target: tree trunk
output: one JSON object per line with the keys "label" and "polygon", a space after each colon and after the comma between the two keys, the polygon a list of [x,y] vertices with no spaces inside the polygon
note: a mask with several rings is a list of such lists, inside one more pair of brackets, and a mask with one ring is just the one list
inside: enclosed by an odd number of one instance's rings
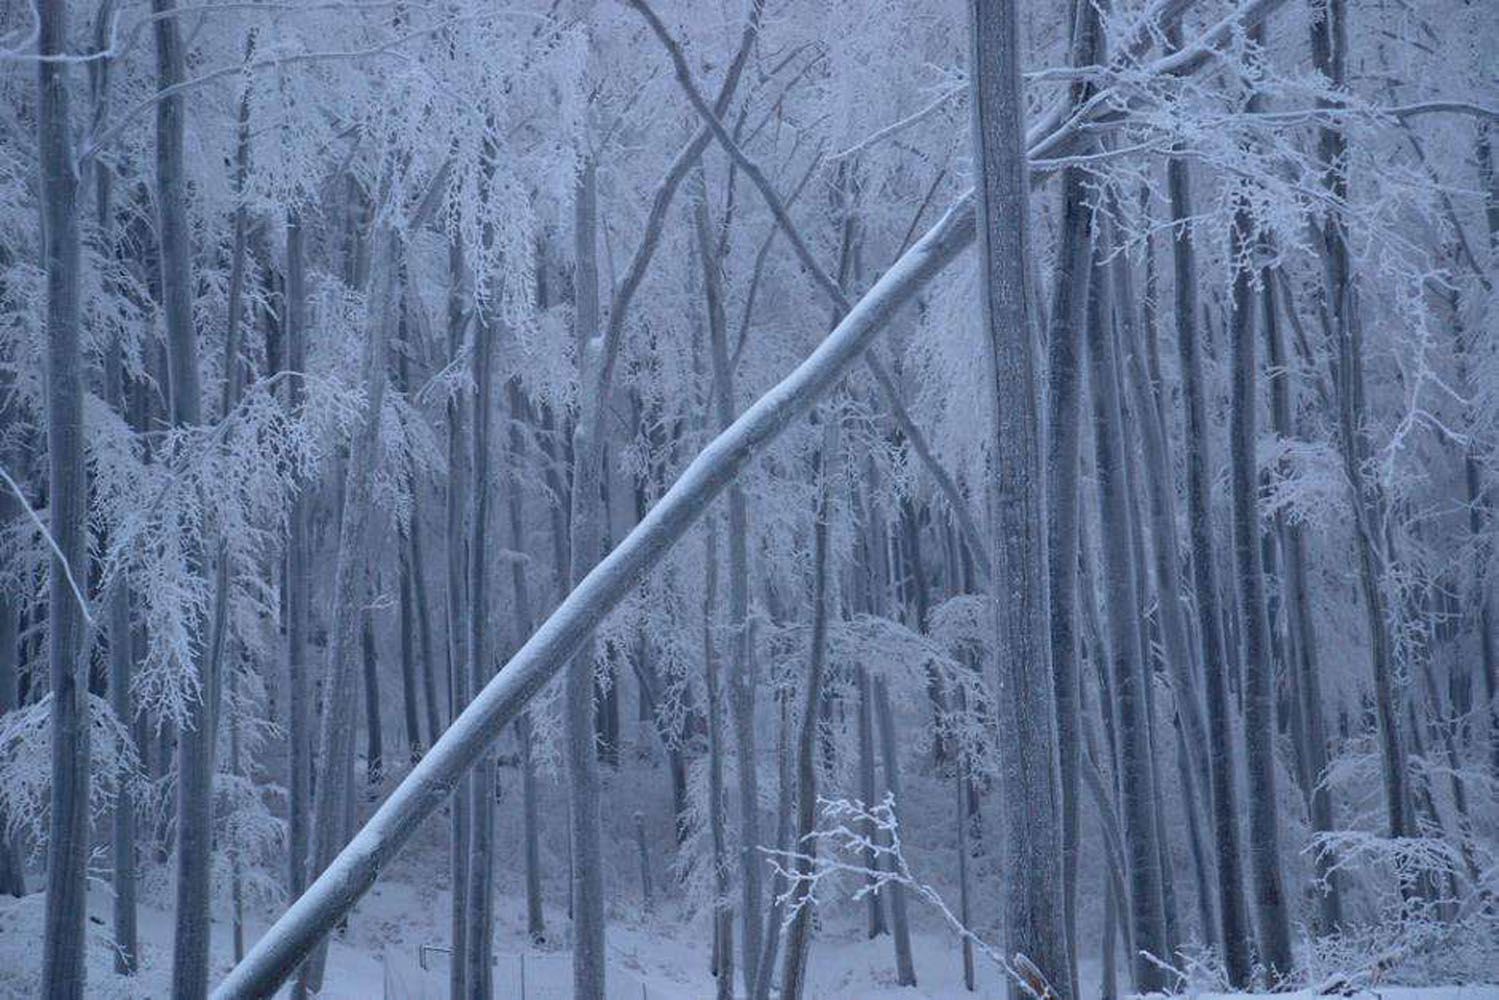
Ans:
{"label": "tree trunk", "polygon": [[[881,734],[881,749],[888,793],[892,797],[897,817],[901,811],[903,798],[893,714],[887,685],[883,677],[877,675],[873,680],[873,693]],[[904,885],[892,881],[885,890],[890,894],[891,920],[897,970],[897,984],[901,986],[917,986],[917,980],[913,962]]]}
{"label": "tree trunk", "polygon": [[372,614],[367,610],[361,614],[361,660],[363,668],[363,683],[366,732],[366,784],[375,788],[383,781],[383,741],[379,684],[379,665]]}
{"label": "tree trunk", "polygon": [[[541,884],[539,802],[532,742],[532,724],[529,712],[521,712],[515,723],[515,733],[519,749],[522,778],[523,831],[527,922],[528,937],[534,945],[544,942],[546,937]],[[529,638],[535,627],[526,565],[519,559],[510,560],[517,643]],[[510,408],[510,446],[512,462],[519,464],[525,452],[525,435],[520,426],[520,416],[524,409],[523,398],[518,380],[512,379],[507,385]],[[506,508],[511,548],[518,552],[525,551],[523,493],[517,481],[507,492]]]}
{"label": "tree trunk", "polygon": [[[306,888],[310,817],[312,689],[308,655],[308,634],[311,597],[308,542],[311,483],[301,483],[292,499],[289,513],[285,574],[287,596],[289,777],[288,782],[288,884],[290,897],[295,898]],[[300,215],[291,212],[287,220],[286,251],[287,267],[286,298],[287,369],[300,375],[306,371],[307,331],[304,238]],[[299,420],[306,401],[305,380],[299,376],[288,379],[288,407]]]}
{"label": "tree trunk", "polygon": [[[1334,383],[1338,407],[1338,441],[1349,488],[1359,580],[1366,616],[1390,838],[1404,837],[1411,831],[1410,802],[1395,701],[1392,645],[1381,582],[1377,535],[1383,501],[1379,487],[1365,468],[1370,449],[1363,402],[1363,343],[1344,221],[1336,211],[1325,217],[1323,229],[1327,303],[1335,340],[1336,369]],[[1337,88],[1345,85],[1347,52],[1347,0],[1331,0],[1315,10],[1311,27],[1313,64]],[[1346,138],[1336,126],[1320,129],[1320,160],[1330,166],[1322,179],[1329,194],[1341,205],[1348,197]]]}
{"label": "tree trunk", "polygon": [[[195,667],[198,677],[198,695],[178,736],[176,922],[173,959],[173,995],[184,1000],[199,1000],[207,994],[210,938],[210,871],[212,840],[212,784],[217,701],[216,641],[222,634],[218,627],[225,597],[224,566],[219,565],[213,575],[213,620],[199,622]],[[201,410],[189,224],[186,203],[187,182],[183,160],[185,111],[182,96],[174,94],[157,101],[156,179],[163,309],[168,338],[173,426],[195,428],[201,421]],[[166,91],[184,79],[184,60],[174,0],[153,0],[157,87]],[[189,540],[190,561],[202,565],[202,538]]]}
{"label": "tree trunk", "polygon": [[[323,691],[325,709],[320,729],[318,758],[324,769],[317,782],[312,837],[312,871],[324,872],[344,843],[344,826],[352,801],[355,660],[367,583],[369,528],[381,414],[386,386],[386,357],[396,318],[395,275],[398,251],[396,234],[389,222],[382,222],[375,238],[366,314],[369,334],[362,351],[361,370],[367,396],[365,410],[350,442],[331,611],[332,632]],[[316,948],[302,974],[305,988],[314,993],[320,989],[327,947]]]}
{"label": "tree trunk", "polygon": [[[857,736],[859,744],[858,764],[859,772],[860,796],[867,805],[872,806],[876,801],[876,784],[873,710],[868,669],[861,664],[857,670],[858,700]],[[868,937],[872,939],[887,932],[882,893],[872,891],[867,894],[868,904]],[[866,881],[872,887],[877,877],[875,873],[878,859],[874,849],[875,827],[872,821],[863,827],[863,834],[870,842],[864,853],[864,865],[869,871]]]}
{"label": "tree trunk", "polygon": [[[1231,356],[1230,473],[1233,507],[1233,531],[1244,634],[1244,685],[1246,757],[1250,811],[1250,855],[1259,955],[1272,986],[1277,986],[1295,971],[1290,940],[1290,919],[1285,900],[1280,866],[1274,743],[1276,734],[1273,668],[1270,659],[1270,636],[1265,604],[1258,504],[1259,481],[1256,454],[1257,337],[1251,271],[1239,266],[1232,281]],[[1235,215],[1231,236],[1233,260],[1240,260],[1251,223],[1247,208],[1241,204]]]}
{"label": "tree trunk", "polygon": [[[495,328],[483,309],[474,321],[475,340],[472,352],[473,375],[475,388],[469,558],[469,679],[476,689],[491,677],[488,580],[489,522],[491,487],[490,467],[492,415],[497,402],[493,381]],[[493,992],[494,789],[498,772],[493,745],[483,753],[471,779],[471,809],[468,870],[467,996],[488,1000]]]}
{"label": "tree trunk", "polygon": [[1125,843],[1129,861],[1129,905],[1135,940],[1132,961],[1134,988],[1142,993],[1166,989],[1167,984],[1162,968],[1146,956],[1169,962],[1162,892],[1162,874],[1146,690],[1147,679],[1141,657],[1135,565],[1133,558],[1121,407],[1105,265],[1096,255],[1094,265],[1097,271],[1086,336],[1090,386],[1095,422],[1095,474],[1098,482],[1099,520],[1108,625],[1108,656],[1112,665],[1113,693],[1116,701]]}
{"label": "tree trunk", "polygon": [[[1175,311],[1185,429],[1185,462],[1194,590],[1197,607],[1207,713],[1206,730],[1217,735],[1209,745],[1213,834],[1220,896],[1218,907],[1226,975],[1230,985],[1238,990],[1248,985],[1250,972],[1249,939],[1240,865],[1237,797],[1233,761],[1225,653],[1215,561],[1209,472],[1208,431],[1199,346],[1196,260],[1188,223],[1193,216],[1188,164],[1181,155],[1168,159],[1168,188],[1174,232]],[[1180,47],[1180,26],[1172,25],[1167,40],[1175,47]]]}
{"label": "tree trunk", "polygon": [[[994,390],[995,446],[990,485],[995,578],[991,583],[999,614],[996,708],[1004,808],[1004,924],[1007,955],[1025,954],[1057,1000],[1068,1000],[1078,994],[1071,977],[1063,884],[1057,860],[1062,847],[1056,705],[1049,651],[1043,499],[1037,375],[1025,262],[1029,253],[1028,192],[1017,4],[1012,0],[970,0],[970,99],[974,139],[982,312]],[[1011,997],[1021,996],[1019,984],[1011,983]]]}
{"label": "tree trunk", "polygon": [[[20,588],[0,588],[0,717],[19,706],[19,689],[21,654],[20,629]],[[0,896],[23,897],[26,893],[25,875],[20,842],[8,833],[10,817],[0,810]],[[8,484],[0,484],[0,523],[9,524],[20,512],[20,506]],[[10,410],[10,386],[6,377],[0,375],[0,423],[7,423],[12,417]],[[0,462],[9,457],[0,452]],[[17,485],[23,477],[16,475]]]}
{"label": "tree trunk", "polygon": [[[85,979],[86,887],[89,840],[89,741],[91,727],[87,688],[85,612],[71,584],[86,585],[84,570],[88,544],[86,510],[88,487],[84,460],[83,361],[80,344],[80,243],[65,61],[45,59],[37,61],[38,96],[36,114],[47,295],[46,420],[50,529],[56,546],[48,570],[48,668],[50,685],[51,779],[47,856],[47,887],[41,984],[43,996],[57,1000],[83,1000]],[[67,5],[62,0],[37,7],[37,52],[46,58],[67,52]]]}
{"label": "tree trunk", "polygon": [[[455,394],[447,403],[449,477],[446,494],[447,644],[449,715],[455,720],[466,707],[470,697],[468,678],[466,599],[466,520],[467,458],[464,445],[465,401]],[[466,771],[457,778],[457,788],[451,804],[451,924],[450,997],[466,997],[469,866],[470,785],[473,778]],[[455,238],[449,244],[448,345],[450,363],[456,364],[462,355],[465,328],[464,293],[466,274],[462,244]]]}
{"label": "tree trunk", "polygon": [[[1062,172],[1060,237],[1048,339],[1047,380],[1046,498],[1050,509],[1047,524],[1049,640],[1056,704],[1061,808],[1063,892],[1070,973],[1077,984],[1076,894],[1079,838],[1078,779],[1079,748],[1077,622],[1077,578],[1080,390],[1079,339],[1085,322],[1094,229],[1093,207],[1088,202],[1085,171],[1071,166]],[[1073,3],[1074,21],[1072,64],[1078,66],[1101,64],[1104,45],[1096,8],[1089,0]],[[1094,88],[1089,82],[1070,87],[1069,99],[1077,106],[1087,100]]]}
{"label": "tree trunk", "polygon": [[[716,991],[717,1000],[734,1000],[733,908],[729,901],[730,877],[724,818],[722,709],[718,670],[718,654],[714,640],[717,615],[718,567],[716,522],[710,517],[706,523],[705,552],[706,578],[703,599],[703,639],[705,682],[707,703],[709,771],[709,800],[707,810],[710,825],[711,859],[714,875],[713,922],[714,926]],[[642,839],[642,863],[643,881],[648,873],[648,861]],[[698,199],[699,219],[705,221],[704,202]]]}
{"label": "tree trunk", "polygon": [[[575,1000],[603,1000],[605,985],[605,932],[598,764],[595,743],[594,675],[597,652],[596,641],[590,634],[582,644],[567,671],[564,692],[564,736],[572,851],[573,989]],[[596,214],[596,174],[591,160],[581,170],[574,197],[574,233],[576,249],[574,324],[579,350],[581,411],[574,429],[573,457],[571,566],[569,576],[575,589],[600,560],[603,526],[599,487],[603,456],[606,400],[599,397],[608,391],[605,358],[590,359],[599,329]]]}
{"label": "tree trunk", "polygon": [[[763,937],[758,764],[755,725],[757,679],[752,673],[748,647],[748,525],[747,504],[743,488],[736,481],[728,490],[729,599],[728,603],[729,695],[738,761],[740,872],[742,899],[741,932],[745,955],[744,976],[746,994],[754,995],[757,969],[748,959],[761,953]],[[701,169],[697,173],[698,196],[694,212],[699,254],[704,270],[704,288],[708,312],[715,416],[720,433],[733,424],[736,409],[733,375],[727,335],[720,259],[708,213]]]}
{"label": "tree trunk", "polygon": [[[1301,702],[1300,717],[1305,730],[1307,804],[1310,824],[1314,834],[1333,831],[1333,801],[1327,773],[1328,758],[1315,620],[1311,606],[1302,526],[1277,511],[1275,520],[1284,566],[1281,588],[1287,623],[1291,669],[1297,676],[1296,693]],[[1262,276],[1261,300],[1266,332],[1268,376],[1271,392],[1271,430],[1286,440],[1294,438],[1291,371],[1276,310],[1277,300],[1269,273]],[[1340,876],[1330,851],[1320,848],[1314,852],[1316,913],[1315,932],[1322,935],[1334,934],[1342,926]]]}
{"label": "tree trunk", "polygon": [[819,723],[827,661],[828,601],[828,537],[831,491],[828,466],[836,462],[837,428],[833,420],[821,421],[814,410],[813,421],[821,424],[822,448],[812,456],[818,494],[813,527],[814,543],[812,620],[807,681],[798,728],[796,768],[797,814],[794,872],[796,876],[789,902],[793,913],[787,937],[781,996],[785,1000],[801,1000],[805,986],[814,904],[809,896],[817,843],[812,837],[815,830],[817,798],[817,750]]}

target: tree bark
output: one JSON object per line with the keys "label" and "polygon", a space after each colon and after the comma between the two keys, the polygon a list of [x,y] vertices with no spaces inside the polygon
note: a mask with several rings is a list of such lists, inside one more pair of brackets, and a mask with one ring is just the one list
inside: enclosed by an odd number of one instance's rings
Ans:
{"label": "tree bark", "polygon": [[790,906],[793,912],[787,938],[781,996],[786,1000],[801,1000],[805,986],[814,904],[809,895],[816,851],[815,832],[817,796],[817,743],[827,661],[828,599],[828,536],[831,493],[828,466],[836,461],[837,429],[833,419],[820,420],[814,410],[813,421],[821,424],[822,446],[812,457],[818,492],[813,528],[814,545],[812,615],[808,673],[798,728],[796,768],[797,806],[795,881],[791,889]]}
{"label": "tree bark", "polygon": [[[730,878],[724,819],[724,798],[722,712],[717,648],[714,641],[717,613],[718,570],[717,527],[711,516],[706,523],[705,544],[706,577],[703,598],[703,646],[708,728],[709,780],[708,812],[714,881],[713,922],[714,926],[716,991],[717,1000],[734,1000],[733,908],[730,902]],[[649,869],[642,839],[642,870],[644,885]],[[699,219],[705,221],[704,200],[698,199]],[[705,266],[713,266],[705,258]]]}
{"label": "tree bark", "polygon": [[[754,995],[757,969],[749,957],[760,955],[763,939],[758,762],[755,723],[757,680],[752,670],[748,647],[748,507],[742,486],[736,482],[728,488],[729,599],[728,603],[729,695],[739,767],[740,875],[742,898],[741,933],[745,957],[743,978],[747,995]],[[712,233],[701,169],[697,171],[698,196],[693,210],[699,253],[704,271],[715,416],[720,433],[733,424],[736,410],[733,375],[728,344],[720,257]]]}
{"label": "tree bark", "polygon": [[[1175,314],[1184,419],[1185,460],[1194,593],[1196,599],[1209,731],[1219,735],[1209,745],[1213,834],[1220,896],[1218,906],[1226,976],[1231,987],[1242,988],[1248,985],[1250,971],[1249,940],[1240,863],[1237,797],[1231,740],[1226,735],[1232,732],[1227,685],[1226,660],[1218,588],[1211,511],[1207,421],[1198,330],[1197,269],[1189,222],[1193,215],[1188,164],[1181,155],[1167,160],[1168,188],[1174,232]],[[1180,47],[1180,26],[1173,25],[1167,35],[1172,46]]]}
{"label": "tree bark", "polygon": [[1108,634],[1108,657],[1112,666],[1113,692],[1118,708],[1119,764],[1125,839],[1130,881],[1128,902],[1135,939],[1132,963],[1134,987],[1143,993],[1167,988],[1162,968],[1146,956],[1169,962],[1162,889],[1162,872],[1148,712],[1147,683],[1138,623],[1139,600],[1132,547],[1121,406],[1105,264],[1097,255],[1093,266],[1098,269],[1086,338],[1090,386],[1094,414],[1095,470],[1098,485],[1099,529],[1105,585]]}
{"label": "tree bark", "polygon": [[[47,294],[46,419],[50,529],[57,548],[50,559],[48,575],[48,669],[50,685],[51,778],[43,957],[41,982],[43,995],[58,1000],[82,1000],[85,984],[86,881],[89,844],[89,759],[90,717],[87,686],[85,611],[71,585],[76,578],[83,586],[88,544],[86,510],[88,487],[84,462],[83,363],[80,342],[80,243],[65,61],[38,59],[36,117]],[[37,51],[42,57],[60,56],[67,50],[67,4],[61,0],[37,8]]]}
{"label": "tree bark", "polygon": [[[1270,636],[1265,604],[1258,503],[1259,480],[1256,453],[1257,336],[1251,271],[1239,266],[1233,275],[1231,325],[1230,473],[1233,513],[1233,533],[1244,634],[1244,700],[1246,756],[1250,813],[1250,855],[1259,955],[1272,986],[1277,986],[1295,972],[1290,940],[1290,922],[1281,877],[1274,744],[1276,733],[1273,667],[1270,658]],[[1251,223],[1247,208],[1241,204],[1234,216],[1231,259],[1240,260]]]}
{"label": "tree bark", "polygon": [[[184,1000],[199,1000],[207,994],[210,938],[210,867],[212,843],[212,784],[217,703],[216,640],[222,636],[218,626],[226,586],[221,565],[213,572],[213,619],[198,622],[199,642],[194,656],[199,692],[178,735],[176,923],[173,958],[173,995]],[[168,338],[173,426],[196,427],[201,421],[197,336],[193,312],[193,283],[184,160],[184,103],[180,95],[171,95],[157,102],[156,149],[156,179],[163,309]],[[174,0],[153,0],[157,86],[165,91],[183,80],[184,60]],[[190,561],[202,566],[203,546],[197,538],[189,541]]]}
{"label": "tree bark", "polygon": [[[893,712],[885,678],[877,675],[873,680],[873,693],[881,736],[881,753],[885,770],[887,791],[893,800],[897,818],[901,810],[903,798]],[[892,882],[884,890],[890,894],[891,921],[897,968],[897,984],[901,986],[917,986],[917,979],[913,962],[905,887],[898,882]]]}
{"label": "tree bark", "polygon": [[[1300,718],[1305,729],[1307,803],[1310,824],[1314,833],[1327,833],[1333,830],[1333,798],[1327,775],[1328,763],[1327,737],[1323,708],[1316,626],[1311,605],[1303,528],[1277,511],[1275,520],[1284,566],[1281,594],[1286,613],[1292,669],[1297,675],[1296,693],[1301,702]],[[1262,275],[1261,299],[1266,333],[1268,376],[1271,392],[1271,430],[1288,441],[1295,436],[1290,365],[1277,315],[1277,299],[1270,274]],[[1340,876],[1330,851],[1318,848],[1313,855],[1317,883],[1313,890],[1317,903],[1316,932],[1323,935],[1336,933],[1342,925]]]}
{"label": "tree bark", "polygon": [[[386,359],[396,317],[395,276],[398,240],[390,221],[381,221],[374,242],[366,315],[369,334],[362,351],[361,372],[366,388],[366,407],[350,441],[331,612],[332,632],[323,691],[325,708],[320,729],[318,758],[324,769],[317,782],[312,833],[312,871],[324,872],[343,845],[345,817],[352,804],[352,786],[355,666],[362,616],[359,611],[367,590],[368,549],[380,423],[386,385]],[[315,994],[321,987],[327,945],[315,949],[301,975],[306,989]]]}
{"label": "tree bark", "polygon": [[[1058,1000],[1074,997],[1062,878],[1056,861],[1062,846],[1057,710],[1048,643],[1046,539],[1040,527],[1044,516],[1037,373],[1025,260],[1029,252],[1027,167],[1020,65],[1020,30],[1016,0],[970,0],[970,104],[973,123],[982,314],[994,389],[995,429],[991,487],[995,578],[991,584],[998,610],[996,709],[1004,809],[1004,924],[1007,955],[1023,955],[1033,964]],[[1011,998],[1021,996],[1019,985],[1011,982]]]}
{"label": "tree bark", "polygon": [[372,614],[367,610],[361,614],[361,659],[363,670],[363,686],[366,729],[366,784],[372,787],[378,786],[383,780],[383,736],[379,687],[379,664]]}

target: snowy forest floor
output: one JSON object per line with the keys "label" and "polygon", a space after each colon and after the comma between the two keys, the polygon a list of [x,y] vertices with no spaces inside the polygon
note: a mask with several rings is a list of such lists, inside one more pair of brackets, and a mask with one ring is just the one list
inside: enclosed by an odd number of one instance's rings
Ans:
{"label": "snowy forest floor", "polygon": [[[377,885],[355,911],[346,929],[332,939],[324,1000],[446,1000],[447,954],[431,947],[447,940],[448,890],[396,878]],[[827,925],[812,949],[809,1000],[995,1000],[1005,995],[998,975],[979,958],[977,993],[964,991],[957,939],[934,928],[918,929],[913,942],[920,985],[915,989],[897,987],[888,939],[868,940],[851,921]],[[706,1000],[714,994],[706,963],[707,920],[670,911],[654,916],[616,915],[610,926],[609,1000]],[[102,1000],[161,998],[169,993],[173,920],[169,909],[147,903],[140,908],[143,967],[133,981],[114,975],[108,930],[111,898],[97,885],[90,897],[89,996]],[[496,996],[512,1000],[566,1000],[570,991],[570,958],[564,941],[551,950],[534,948],[526,943],[522,900],[504,896],[497,901]],[[45,894],[34,891],[22,900],[0,899],[0,998],[35,998]],[[1374,1000],[1499,1000],[1499,985],[1451,987],[1391,987],[1356,994]],[[220,916],[214,924],[213,949],[215,974],[228,969],[232,946],[230,924]],[[1097,961],[1083,961],[1084,1000],[1096,999],[1099,980]],[[247,936],[262,932],[272,912],[269,908],[250,917]],[[550,927],[565,927],[564,914],[548,912]],[[1305,994],[1278,994],[1278,1000],[1288,1000]]]}

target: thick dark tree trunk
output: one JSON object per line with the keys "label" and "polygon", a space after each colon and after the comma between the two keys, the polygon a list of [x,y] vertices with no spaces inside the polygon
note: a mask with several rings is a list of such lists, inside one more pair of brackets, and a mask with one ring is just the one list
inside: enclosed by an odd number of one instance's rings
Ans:
{"label": "thick dark tree trunk", "polygon": [[[38,59],[36,116],[47,294],[46,414],[50,527],[57,548],[49,562],[47,642],[50,689],[51,781],[47,857],[47,891],[41,984],[43,996],[57,1000],[83,1000],[85,981],[86,884],[89,843],[89,757],[90,719],[87,686],[85,612],[72,584],[84,585],[88,543],[86,512],[88,488],[84,461],[83,362],[80,340],[80,243],[67,82],[68,67],[63,59]],[[62,56],[67,50],[67,4],[61,0],[37,7],[37,50],[43,57]]]}

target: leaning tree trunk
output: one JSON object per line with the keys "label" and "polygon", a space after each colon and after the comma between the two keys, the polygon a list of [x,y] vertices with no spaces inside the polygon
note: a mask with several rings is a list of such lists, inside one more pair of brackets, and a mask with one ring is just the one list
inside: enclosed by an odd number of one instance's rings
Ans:
{"label": "leaning tree trunk", "polygon": [[[991,583],[998,610],[996,710],[1000,756],[1008,763],[1002,772],[1004,921],[1007,956],[1024,955],[1059,1000],[1078,995],[1070,970],[1063,885],[1057,860],[1062,844],[1056,709],[1048,644],[1046,566],[1037,371],[1025,261],[1030,250],[1018,12],[1016,0],[970,0],[970,71],[982,308],[995,411],[993,466],[991,470],[995,578]],[[1011,997],[1020,996],[1020,988],[1012,983]]]}
{"label": "leaning tree trunk", "polygon": [[809,357],[764,395],[691,461],[639,525],[575,587],[393,792],[314,885],[257,942],[216,991],[217,1000],[269,995],[374,883],[380,870],[439,806],[480,750],[514,719],[534,695],[562,671],[599,622],[686,531],[747,464],[842,377],[888,321],[975,238],[973,200],[964,197],[892,265]]}
{"label": "leaning tree trunk", "polygon": [[[1231,349],[1230,473],[1233,511],[1233,533],[1244,636],[1244,712],[1249,801],[1251,881],[1260,957],[1272,986],[1277,986],[1295,971],[1290,940],[1290,917],[1284,896],[1280,864],[1274,741],[1276,737],[1274,679],[1261,558],[1256,429],[1257,337],[1251,271],[1238,266],[1232,282]],[[1234,217],[1231,260],[1240,260],[1251,222],[1247,208],[1241,204]]]}
{"label": "leaning tree trunk", "polygon": [[[1174,233],[1175,313],[1181,380],[1190,543],[1207,711],[1206,730],[1219,736],[1209,743],[1213,835],[1220,893],[1218,908],[1227,980],[1234,989],[1246,986],[1250,977],[1249,935],[1241,872],[1236,785],[1231,741],[1226,737],[1232,730],[1212,524],[1207,419],[1198,328],[1197,270],[1193,243],[1188,224],[1193,215],[1188,163],[1178,154],[1167,161],[1168,189]],[[1180,26],[1173,25],[1167,35],[1173,46],[1180,47]]]}
{"label": "leaning tree trunk", "polygon": [[1128,902],[1135,940],[1132,962],[1134,987],[1141,992],[1164,990],[1167,984],[1161,967],[1149,957],[1169,962],[1163,904],[1161,860],[1157,826],[1145,668],[1141,660],[1137,590],[1132,550],[1121,405],[1108,294],[1107,264],[1094,257],[1099,274],[1093,290],[1098,308],[1090,308],[1086,336],[1090,386],[1094,414],[1095,469],[1108,627],[1108,657],[1111,662],[1119,739],[1119,764],[1125,840],[1130,881]]}
{"label": "leaning tree trunk", "polygon": [[[85,652],[87,615],[73,583],[86,584],[83,569],[87,555],[87,484],[84,460],[83,361],[80,344],[80,247],[65,61],[38,59],[37,132],[47,294],[46,406],[50,527],[56,547],[48,571],[48,655],[50,688],[51,778],[41,995],[58,1000],[83,1000],[85,979],[86,887],[89,840],[89,751],[90,723]],[[61,0],[37,7],[37,51],[43,57],[62,56],[67,47],[67,5]]]}

